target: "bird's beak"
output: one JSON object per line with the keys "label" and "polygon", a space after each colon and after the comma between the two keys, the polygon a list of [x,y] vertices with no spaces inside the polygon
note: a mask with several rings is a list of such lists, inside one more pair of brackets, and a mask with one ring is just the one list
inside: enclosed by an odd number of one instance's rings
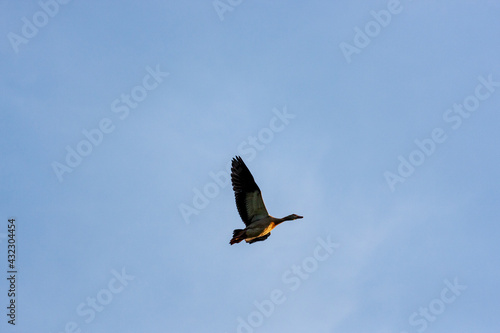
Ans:
{"label": "bird's beak", "polygon": [[302,219],[304,217],[302,216],[298,216],[297,214],[297,219]]}

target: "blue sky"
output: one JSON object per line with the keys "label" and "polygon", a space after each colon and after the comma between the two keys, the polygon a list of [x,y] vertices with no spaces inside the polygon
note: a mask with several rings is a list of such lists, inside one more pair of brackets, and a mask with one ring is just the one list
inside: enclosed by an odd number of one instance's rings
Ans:
{"label": "blue sky", "polygon": [[[203,1],[43,1],[19,2],[1,1],[1,135],[1,213],[2,276],[7,276],[7,219],[17,219],[16,326],[7,323],[8,280],[0,282],[1,332],[371,332],[381,333],[422,332],[498,332],[500,233],[498,153],[500,110],[500,50],[498,43],[500,5],[495,1],[306,1],[299,3],[237,0]],[[296,212],[305,218],[279,226],[264,243],[228,245],[233,229],[242,227],[225,169],[234,155],[242,155],[257,181],[270,214],[279,218]]]}

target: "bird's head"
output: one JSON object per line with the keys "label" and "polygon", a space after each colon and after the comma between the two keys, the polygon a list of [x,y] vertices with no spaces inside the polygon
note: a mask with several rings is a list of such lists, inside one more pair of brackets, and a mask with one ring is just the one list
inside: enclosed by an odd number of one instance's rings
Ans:
{"label": "bird's head", "polygon": [[287,215],[286,220],[292,220],[301,219],[304,217],[296,214],[292,214],[288,216]]}

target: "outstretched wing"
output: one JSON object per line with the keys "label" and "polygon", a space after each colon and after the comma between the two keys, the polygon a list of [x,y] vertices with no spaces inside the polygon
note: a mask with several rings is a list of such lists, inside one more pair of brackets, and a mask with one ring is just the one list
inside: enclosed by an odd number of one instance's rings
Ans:
{"label": "outstretched wing", "polygon": [[261,192],[248,168],[240,157],[238,156],[232,159],[231,178],[233,189],[235,193],[236,205],[240,216],[243,222],[248,226],[253,222],[269,216],[261,195]]}

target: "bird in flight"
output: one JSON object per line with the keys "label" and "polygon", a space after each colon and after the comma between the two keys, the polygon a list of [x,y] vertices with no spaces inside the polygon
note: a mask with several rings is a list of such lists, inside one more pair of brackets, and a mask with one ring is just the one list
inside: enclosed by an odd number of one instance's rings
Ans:
{"label": "bird in flight", "polygon": [[256,242],[265,240],[270,236],[270,232],[279,224],[285,221],[300,219],[304,217],[294,214],[281,218],[276,218],[269,215],[262,198],[261,192],[248,168],[241,157],[237,156],[232,159],[231,174],[231,180],[234,192],[237,209],[242,220],[247,227],[243,229],[234,229],[233,236],[229,243],[232,245],[243,240],[250,244]]}

